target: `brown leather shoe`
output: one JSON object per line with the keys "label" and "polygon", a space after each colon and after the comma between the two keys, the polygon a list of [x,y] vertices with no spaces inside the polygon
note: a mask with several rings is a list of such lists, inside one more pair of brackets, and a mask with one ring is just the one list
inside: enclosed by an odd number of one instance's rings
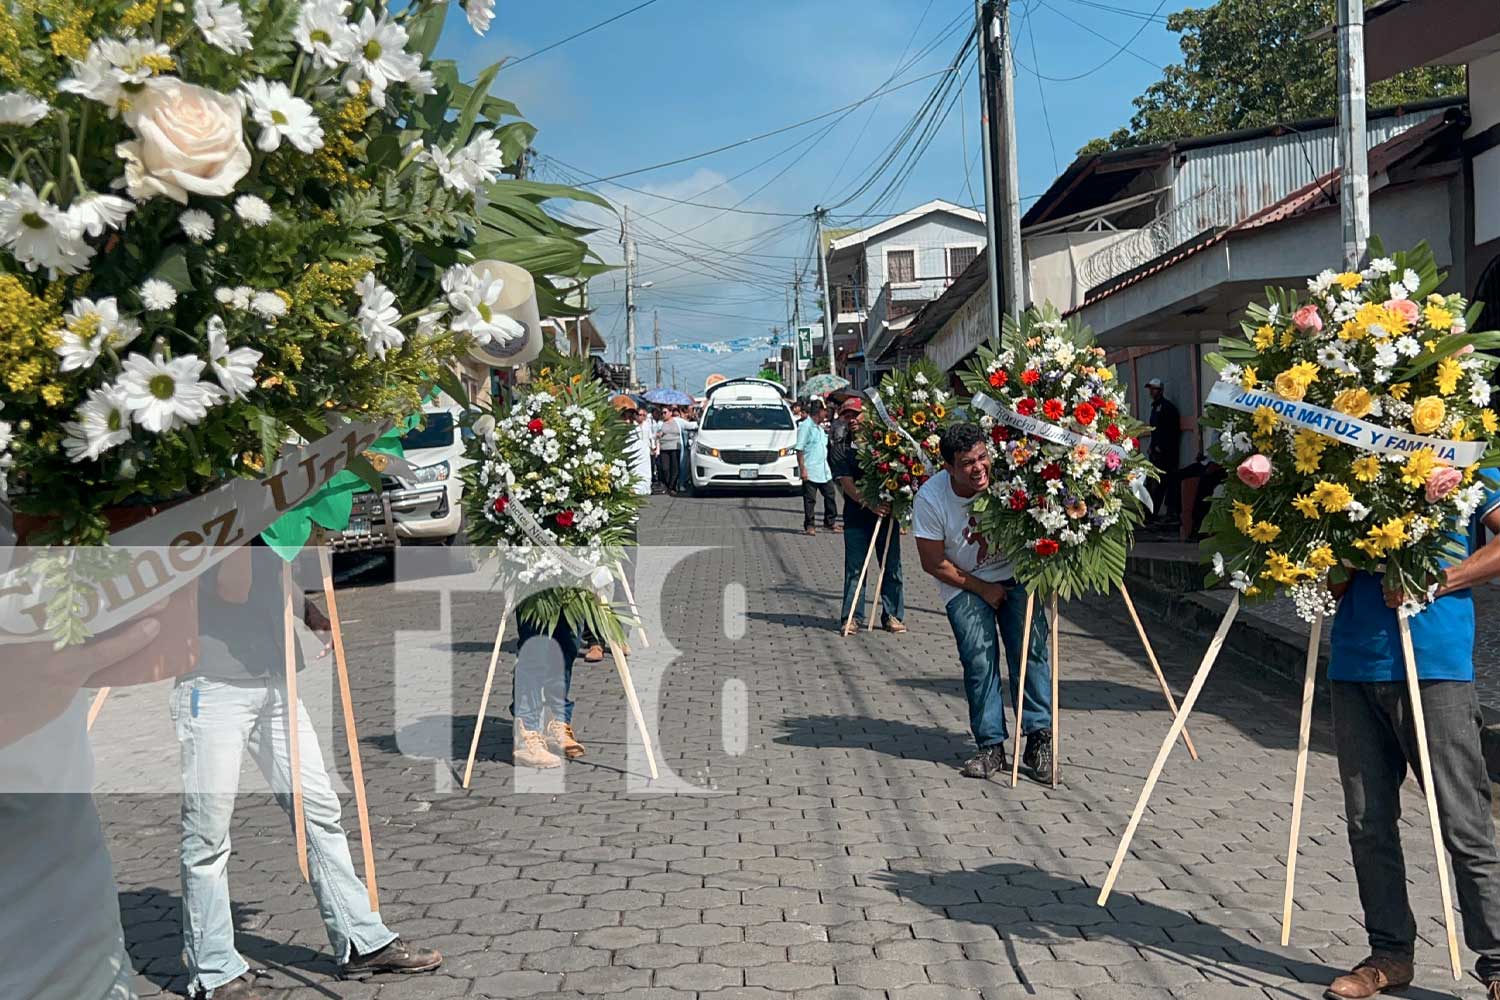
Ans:
{"label": "brown leather shoe", "polygon": [[1386,957],[1372,956],[1363,961],[1349,973],[1334,980],[1325,992],[1325,996],[1331,1000],[1364,1000],[1390,990],[1402,988],[1411,984],[1414,977],[1413,962]]}
{"label": "brown leather shoe", "polygon": [[584,746],[576,740],[573,729],[569,724],[554,719],[547,723],[545,729],[545,738],[549,748],[555,747],[559,750],[569,759],[575,759],[583,757],[586,751]]}
{"label": "brown leather shoe", "polygon": [[[272,1000],[273,996],[282,992],[257,986],[256,981],[258,974],[252,971],[244,974],[228,983],[213,989],[212,994],[213,1000]],[[203,1000],[210,995],[206,992],[201,990],[193,996]]]}
{"label": "brown leather shoe", "polygon": [[361,956],[351,951],[350,960],[340,967],[340,978],[360,980],[382,973],[415,974],[431,972],[441,966],[443,959],[441,953],[435,949],[410,946],[398,938],[383,948],[367,956]]}
{"label": "brown leather shoe", "polygon": [[584,655],[585,662],[590,663],[598,663],[603,661],[605,655],[603,646],[597,642],[589,646]]}

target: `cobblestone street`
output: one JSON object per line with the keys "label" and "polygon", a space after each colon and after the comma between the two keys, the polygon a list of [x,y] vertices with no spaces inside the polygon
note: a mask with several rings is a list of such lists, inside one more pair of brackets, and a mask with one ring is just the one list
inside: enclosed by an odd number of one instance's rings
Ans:
{"label": "cobblestone street", "polygon": [[[370,801],[384,920],[409,939],[440,948],[448,958],[439,975],[340,983],[283,814],[261,786],[240,796],[230,868],[241,952],[297,998],[614,997],[644,1000],[949,1000],[1313,997],[1365,953],[1322,697],[1309,772],[1292,949],[1277,944],[1297,726],[1295,692],[1229,663],[1213,676],[1189,726],[1202,761],[1175,750],[1107,910],[1093,903],[1169,716],[1119,599],[1064,605],[1061,632],[1061,788],[960,778],[955,767],[971,749],[957,657],[937,593],[905,538],[909,634],[835,635],[842,537],[800,535],[800,501],[787,497],[655,498],[644,513],[643,544],[698,547],[663,582],[664,633],[631,659],[657,737],[666,795],[650,789],[612,664],[575,668],[576,727],[589,755],[539,779],[511,768],[508,640],[471,790],[457,787],[495,627],[496,598],[469,594],[452,604],[453,710],[433,710],[443,699],[392,679],[429,649],[435,692],[449,637],[410,637],[440,627],[438,595],[379,582],[340,590]],[[171,796],[109,792],[100,798],[142,996],[181,993],[177,804]],[[1416,999],[1479,995],[1471,976],[1458,988],[1447,971],[1436,879],[1423,806],[1409,784],[1405,820],[1407,864],[1420,930]],[[121,749],[100,774],[106,785],[166,715],[165,692],[107,704],[94,741]],[[1208,641],[1147,622],[1174,687],[1181,692]],[[324,733],[324,751],[347,780],[342,725]],[[344,794],[345,820],[360,864],[353,795]],[[307,671],[313,702],[327,663]]]}

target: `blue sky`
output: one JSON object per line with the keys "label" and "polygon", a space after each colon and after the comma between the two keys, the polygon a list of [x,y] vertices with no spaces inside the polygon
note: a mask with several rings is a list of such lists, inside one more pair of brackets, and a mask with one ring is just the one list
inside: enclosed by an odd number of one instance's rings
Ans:
{"label": "blue sky", "polygon": [[[659,312],[663,344],[768,337],[772,326],[785,326],[790,280],[811,247],[811,223],[794,216],[847,199],[940,79],[972,20],[973,0],[752,0],[656,0],[642,10],[500,73],[493,92],[515,101],[538,130],[539,179],[604,177],[699,153],[851,104],[883,88],[902,87],[842,115],[701,159],[624,178],[595,188],[638,218],[639,280],[654,284],[637,294],[640,343],[650,343],[653,314]],[[1042,193],[1082,143],[1126,123],[1133,99],[1179,56],[1176,38],[1164,26],[1165,15],[1192,3],[1177,0],[1015,0],[1017,123],[1022,196]],[[959,102],[904,183],[876,204],[888,176],[833,215],[835,220],[872,212],[890,215],[934,198],[982,205],[984,180],[976,156],[979,97],[977,80],[966,74]],[[636,5],[641,0],[500,1],[490,34],[478,39],[455,11],[438,55],[457,59],[468,75],[503,57],[518,58]],[[752,374],[769,350],[760,346],[732,354],[663,351],[663,381],[670,383],[674,364],[681,386],[697,393],[708,373]],[[610,360],[623,357],[623,277],[617,273],[591,282],[596,322],[610,343]],[[553,201],[552,207],[608,228],[593,241],[608,261],[619,262],[618,221]],[[652,195],[741,209],[733,212],[675,204]],[[817,312],[810,284],[804,287],[804,320]],[[653,359],[646,353],[639,361],[649,383]]]}

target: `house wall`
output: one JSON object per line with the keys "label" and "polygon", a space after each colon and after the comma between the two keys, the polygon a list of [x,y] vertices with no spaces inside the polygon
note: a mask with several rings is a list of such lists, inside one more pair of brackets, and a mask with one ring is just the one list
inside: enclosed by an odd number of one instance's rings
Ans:
{"label": "house wall", "polygon": [[[963,245],[982,248],[986,243],[985,224],[938,211],[879,235],[865,245],[865,274],[867,302],[873,302],[887,280],[886,251],[893,249],[911,249],[915,251],[915,275],[918,280],[958,276],[948,274],[945,252],[948,246]],[[942,290],[940,285],[932,297]]]}
{"label": "house wall", "polygon": [[1102,231],[1064,232],[1023,238],[1028,286],[1028,302],[1036,306],[1049,301],[1065,312],[1081,305],[1085,298],[1088,286],[1082,273],[1083,261],[1099,250],[1129,235],[1129,231],[1106,230]]}

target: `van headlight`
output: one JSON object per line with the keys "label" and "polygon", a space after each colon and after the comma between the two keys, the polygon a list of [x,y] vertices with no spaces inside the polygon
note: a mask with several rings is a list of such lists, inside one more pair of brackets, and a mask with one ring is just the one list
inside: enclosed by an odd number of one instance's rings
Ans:
{"label": "van headlight", "polygon": [[701,456],[718,458],[720,454],[719,450],[700,443],[695,442],[694,451]]}
{"label": "van headlight", "polygon": [[412,482],[419,485],[443,482],[448,479],[451,471],[449,463],[445,461],[415,469],[411,475]]}
{"label": "van headlight", "polygon": [[790,448],[783,448],[779,450],[778,455],[780,457],[785,457],[794,453],[794,449]]}

